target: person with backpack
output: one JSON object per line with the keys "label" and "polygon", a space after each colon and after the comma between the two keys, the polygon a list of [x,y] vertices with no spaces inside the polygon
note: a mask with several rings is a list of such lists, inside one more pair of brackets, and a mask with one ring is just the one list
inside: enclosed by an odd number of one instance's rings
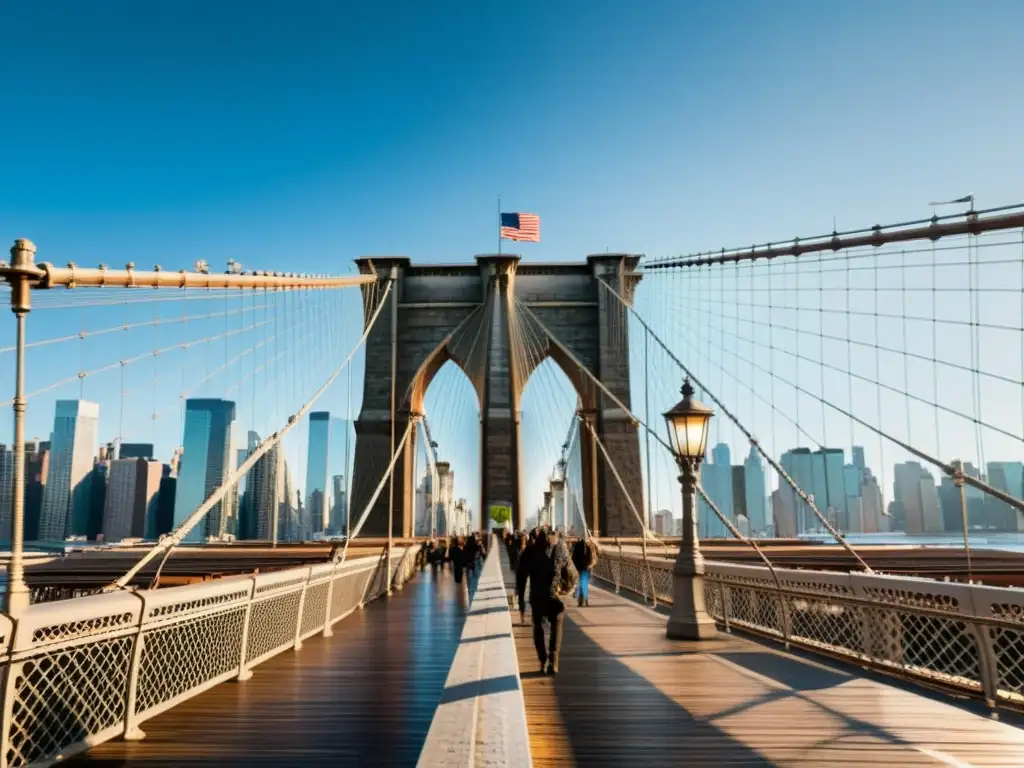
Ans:
{"label": "person with backpack", "polygon": [[589,592],[590,570],[597,565],[598,553],[596,543],[592,540],[581,538],[575,542],[572,552],[572,561],[579,575],[579,581],[577,593],[578,607],[589,606]]}
{"label": "person with backpack", "polygon": [[[570,557],[568,548],[563,537],[553,533],[550,545],[547,532],[541,530],[538,534],[533,555],[529,559],[529,572],[530,602],[535,647],[543,674],[554,675],[558,673],[560,652],[563,634],[565,609],[563,598],[573,593],[578,583],[578,575]],[[545,643],[544,620],[550,623],[550,635]]]}

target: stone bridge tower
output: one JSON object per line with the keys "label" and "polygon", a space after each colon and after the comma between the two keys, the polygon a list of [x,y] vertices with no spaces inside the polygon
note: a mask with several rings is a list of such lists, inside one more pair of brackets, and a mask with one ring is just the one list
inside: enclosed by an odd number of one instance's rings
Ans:
{"label": "stone bridge tower", "polygon": [[[572,382],[581,399],[583,416],[591,422],[615,463],[638,508],[644,509],[638,430],[572,358],[584,366],[630,408],[627,309],[600,287],[599,278],[630,302],[640,275],[636,270],[640,256],[602,253],[578,263],[523,263],[514,255],[478,255],[475,264],[415,265],[403,257],[367,258],[356,260],[362,274],[377,273],[382,281],[364,292],[382,289],[394,269],[397,280],[367,340],[362,409],[355,424],[356,444],[351,514],[358,517],[369,501],[391,458],[391,390],[392,354],[396,357],[395,406],[395,442],[400,440],[413,413],[423,413],[423,397],[434,375],[448,359],[458,365],[471,381],[480,405],[482,507],[478,512],[479,525],[484,526],[491,505],[511,505],[515,528],[524,522],[524,501],[520,473],[520,398],[537,358],[528,363],[511,352],[524,324],[531,327],[533,337],[543,339],[539,357],[552,357]],[[641,529],[588,429],[581,432],[584,508],[589,527],[603,535],[639,535]],[[395,466],[393,536],[413,535],[416,436],[413,432]],[[371,536],[387,536],[388,490],[386,486],[370,513],[362,533]],[[539,320],[571,354],[549,341],[533,318]]]}

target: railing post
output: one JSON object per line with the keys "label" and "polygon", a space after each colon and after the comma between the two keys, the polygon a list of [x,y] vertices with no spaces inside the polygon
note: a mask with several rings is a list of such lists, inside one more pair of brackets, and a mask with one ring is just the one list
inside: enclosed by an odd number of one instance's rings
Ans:
{"label": "railing post", "polygon": [[780,591],[778,595],[781,627],[783,635],[785,650],[790,650],[791,643],[790,639],[791,631],[791,623],[790,602],[786,597],[785,593]]}
{"label": "railing post", "polygon": [[337,571],[338,563],[334,562],[332,565],[332,570],[328,582],[328,586],[326,600],[326,605],[324,615],[324,625],[322,637],[331,637],[333,633],[331,625],[331,613],[333,598],[334,583]]}
{"label": "railing post", "polygon": [[134,638],[127,687],[125,705],[123,739],[127,741],[138,741],[144,739],[146,734],[138,727],[135,713],[138,693],[138,680],[142,654],[145,642],[141,620]]}
{"label": "railing post", "polygon": [[139,617],[132,643],[132,649],[125,690],[122,738],[127,741],[138,741],[145,738],[145,733],[137,726],[136,712],[137,706],[139,673],[145,640],[144,639],[143,628],[146,617],[146,604],[145,597],[139,591],[132,592],[140,601]]}
{"label": "railing post", "polygon": [[294,646],[293,647],[294,651],[299,651],[302,647],[301,630],[303,622],[303,616],[305,600],[310,576],[310,571],[307,569],[306,579],[303,583],[300,595],[295,630]]}
{"label": "railing post", "polygon": [[240,647],[238,674],[234,679],[238,682],[243,682],[249,680],[252,676],[252,672],[248,667],[247,662],[248,644],[250,632],[251,616],[253,603],[255,596],[255,580],[250,578],[250,595],[245,607]]}
{"label": "railing post", "polygon": [[979,653],[979,669],[984,697],[987,705],[990,709],[990,716],[994,719],[998,719],[998,714],[996,710],[999,701],[998,692],[998,661],[992,644],[989,630],[983,625],[972,623],[967,623]]}
{"label": "railing post", "polygon": [[388,567],[389,577],[389,583],[393,584],[393,588],[397,591],[401,591],[403,589],[405,578],[404,570],[405,558],[407,550],[403,550],[402,556],[394,567],[394,571],[392,573],[390,558]]}
{"label": "railing post", "polygon": [[731,613],[731,588],[723,582],[719,580],[719,588],[721,596],[724,627],[727,633],[731,633],[730,615]]}
{"label": "railing post", "polygon": [[618,567],[615,573],[615,593],[619,595],[621,583],[623,562],[623,554],[621,541],[616,536],[615,543],[618,549],[618,559],[617,561]]}

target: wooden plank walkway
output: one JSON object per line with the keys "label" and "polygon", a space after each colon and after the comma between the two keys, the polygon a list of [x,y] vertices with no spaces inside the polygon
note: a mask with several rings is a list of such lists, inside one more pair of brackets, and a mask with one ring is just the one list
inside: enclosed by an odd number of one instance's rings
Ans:
{"label": "wooden plank walkway", "polygon": [[374,601],[335,625],[331,639],[318,636],[306,640],[300,652],[286,651],[254,669],[253,677],[244,683],[226,682],[141,725],[148,737],[139,742],[110,741],[69,762],[78,765],[135,766],[248,766],[351,765],[415,766],[440,698],[460,637],[468,603],[465,587],[457,588],[449,571],[442,571],[435,580],[429,568],[411,580],[389,600]]}
{"label": "wooden plank walkway", "polygon": [[592,585],[590,607],[568,609],[560,668],[557,678],[540,675],[528,614],[526,627],[514,616],[517,651],[535,768],[577,766],[797,766],[804,768],[875,766],[1024,767],[1024,731],[929,697],[797,657],[726,633],[703,647],[665,638],[666,617]]}

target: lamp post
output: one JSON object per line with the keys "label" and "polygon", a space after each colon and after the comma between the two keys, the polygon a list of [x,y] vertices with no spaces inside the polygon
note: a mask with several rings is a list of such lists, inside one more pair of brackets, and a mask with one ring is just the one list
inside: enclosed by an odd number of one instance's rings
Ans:
{"label": "lamp post", "polygon": [[712,639],[716,634],[715,621],[706,613],[703,582],[704,564],[699,548],[695,507],[697,472],[706,450],[709,423],[713,410],[693,398],[694,390],[687,377],[681,391],[684,398],[664,415],[669,433],[669,440],[681,473],[679,479],[682,486],[683,502],[682,539],[673,570],[673,604],[666,635],[671,639],[692,640]]}

